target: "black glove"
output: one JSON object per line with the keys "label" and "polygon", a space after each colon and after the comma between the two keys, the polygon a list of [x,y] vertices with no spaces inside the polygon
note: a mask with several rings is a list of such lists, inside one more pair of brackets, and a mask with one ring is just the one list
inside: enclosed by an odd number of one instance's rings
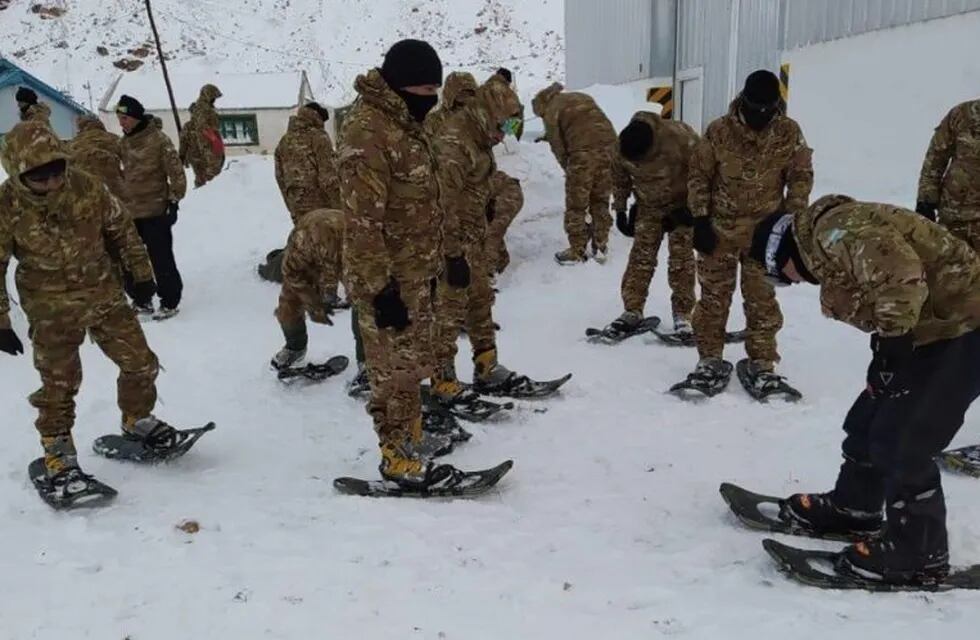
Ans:
{"label": "black glove", "polygon": [[170,201],[168,205],[166,214],[171,225],[172,226],[176,224],[178,218],[179,202],[177,201]]}
{"label": "black glove", "polygon": [[152,280],[141,282],[137,282],[132,285],[131,294],[134,302],[139,306],[144,307],[150,305],[157,290],[156,283]]}
{"label": "black glove", "polygon": [[625,237],[634,237],[635,231],[635,205],[633,205],[630,210],[630,215],[627,215],[626,211],[616,211],[616,227]]}
{"label": "black glove", "polygon": [[456,257],[446,257],[446,278],[449,285],[455,288],[465,288],[469,286],[471,281],[471,277],[470,268],[465,257],[461,255]]}
{"label": "black glove", "polygon": [[895,398],[908,394],[910,390],[910,370],[909,364],[912,358],[914,349],[914,342],[911,334],[905,334],[894,337],[881,337],[873,333],[870,345],[873,355],[867,374],[868,393],[873,397],[884,397]]}
{"label": "black glove", "polygon": [[937,221],[937,205],[929,202],[919,201],[916,205],[916,212],[928,219],[932,221]]}
{"label": "black glove", "polygon": [[23,353],[24,351],[23,345],[13,329],[0,329],[0,351],[4,352],[10,355],[15,356]]}
{"label": "black glove", "polygon": [[490,198],[487,203],[485,211],[486,219],[488,223],[492,223],[495,218],[496,213],[495,206],[495,198]]}
{"label": "black glove", "polygon": [[381,292],[374,297],[373,302],[376,326],[380,329],[392,328],[402,332],[410,323],[408,310],[400,295],[400,286],[396,280],[391,279]]}
{"label": "black glove", "polygon": [[690,210],[686,207],[680,207],[673,210],[668,214],[673,224],[674,228],[683,227],[692,227],[694,224],[694,217]]}
{"label": "black glove", "polygon": [[714,229],[710,218],[706,216],[700,216],[693,219],[694,234],[693,235],[693,247],[700,253],[706,255],[711,255],[717,247],[718,241],[718,237]]}

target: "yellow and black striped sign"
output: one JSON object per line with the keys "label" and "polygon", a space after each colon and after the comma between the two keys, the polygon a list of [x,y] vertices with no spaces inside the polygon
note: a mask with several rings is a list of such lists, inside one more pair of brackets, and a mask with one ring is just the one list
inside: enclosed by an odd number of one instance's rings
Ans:
{"label": "yellow and black striped sign", "polygon": [[649,89],[647,95],[647,101],[660,104],[662,106],[661,117],[665,119],[671,119],[673,115],[673,90],[672,86],[656,86]]}
{"label": "yellow and black striped sign", "polygon": [[783,113],[787,113],[789,95],[790,77],[790,63],[783,63],[780,67],[779,79],[780,85],[780,107]]}

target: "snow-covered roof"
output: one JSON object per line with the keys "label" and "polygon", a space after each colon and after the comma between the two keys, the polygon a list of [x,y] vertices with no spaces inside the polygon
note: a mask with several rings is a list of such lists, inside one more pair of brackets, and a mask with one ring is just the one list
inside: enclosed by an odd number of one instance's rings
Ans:
{"label": "snow-covered roof", "polygon": [[[303,71],[228,74],[210,73],[171,73],[170,78],[178,108],[185,109],[198,97],[202,86],[209,83],[217,86],[223,94],[216,103],[217,109],[238,109],[293,108],[298,106],[305,75]],[[156,68],[138,72],[124,73],[108,91],[100,106],[105,111],[113,109],[121,95],[129,95],[140,101],[148,111],[167,110],[171,108],[162,72]]]}

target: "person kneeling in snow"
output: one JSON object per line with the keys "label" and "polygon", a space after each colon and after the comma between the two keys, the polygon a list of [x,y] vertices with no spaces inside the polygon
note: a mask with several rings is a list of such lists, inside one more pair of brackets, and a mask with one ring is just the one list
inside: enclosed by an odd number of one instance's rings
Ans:
{"label": "person kneeling in snow", "polygon": [[332,325],[331,315],[335,310],[350,307],[336,294],[341,275],[344,226],[344,214],[342,210],[319,209],[307,213],[299,220],[289,236],[282,263],[283,281],[276,314],[286,341],[285,346],[272,358],[272,366],[277,369],[294,366],[305,357],[308,339],[304,315],[308,314],[313,322]]}
{"label": "person kneeling in snow", "polygon": [[[834,490],[820,494],[795,494],[784,501],[783,516],[795,520],[801,528],[817,533],[872,538],[846,548],[840,569],[867,579],[899,584],[940,581],[949,571],[945,501],[935,457],[948,445],[963,423],[964,414],[980,392],[980,259],[965,242],[914,212],[889,205],[856,201],[846,196],[830,194],[796,215],[774,214],[755,227],[750,256],[763,264],[773,284],[818,283],[824,314],[871,333],[872,360],[867,372],[867,387],[856,400],[844,422],[843,462]],[[882,528],[882,503],[888,523],[880,537],[875,537]]]}

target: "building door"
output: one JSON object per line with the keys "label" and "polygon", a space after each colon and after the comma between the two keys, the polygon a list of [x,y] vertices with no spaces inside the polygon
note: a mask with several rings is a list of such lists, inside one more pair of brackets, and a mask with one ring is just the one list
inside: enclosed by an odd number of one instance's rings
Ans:
{"label": "building door", "polygon": [[702,69],[696,69],[683,71],[678,74],[680,97],[679,103],[680,107],[679,119],[689,125],[698,132],[702,133],[703,99],[703,86]]}

